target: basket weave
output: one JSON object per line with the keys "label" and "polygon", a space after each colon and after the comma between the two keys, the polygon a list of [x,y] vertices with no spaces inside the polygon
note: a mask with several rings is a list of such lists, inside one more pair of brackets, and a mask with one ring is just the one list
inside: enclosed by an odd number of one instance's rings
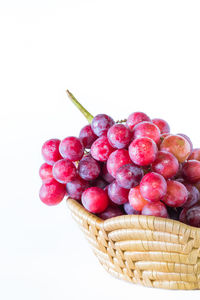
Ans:
{"label": "basket weave", "polygon": [[146,286],[169,289],[200,289],[200,229],[186,225],[177,221],[150,216],[132,215],[126,215],[112,218],[104,221],[92,214],[88,212],[76,201],[68,198],[67,202],[73,217],[79,225],[97,257],[104,268],[115,277],[135,283],[139,283]]}

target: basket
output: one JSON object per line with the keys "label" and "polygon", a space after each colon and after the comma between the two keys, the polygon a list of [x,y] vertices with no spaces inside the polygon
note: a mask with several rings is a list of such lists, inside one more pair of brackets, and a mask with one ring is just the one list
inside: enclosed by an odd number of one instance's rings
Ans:
{"label": "basket", "polygon": [[145,286],[158,288],[191,290],[192,289],[200,289],[200,229],[186,225],[177,221],[150,216],[134,215],[126,215],[112,218],[104,221],[92,214],[86,211],[82,205],[73,199],[68,199],[67,203],[74,219],[79,225],[92,248],[94,253],[102,265],[109,273],[118,278],[134,283],[139,283]]}

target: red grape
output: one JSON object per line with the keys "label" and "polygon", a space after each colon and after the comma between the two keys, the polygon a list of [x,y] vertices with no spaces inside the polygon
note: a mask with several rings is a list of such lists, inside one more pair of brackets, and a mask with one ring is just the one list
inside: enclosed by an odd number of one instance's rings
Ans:
{"label": "red grape", "polygon": [[198,148],[194,149],[193,149],[188,159],[189,160],[196,160],[200,161],[200,149]]}
{"label": "red grape", "polygon": [[154,124],[153,123],[144,121],[138,124],[134,127],[133,134],[134,139],[138,138],[147,137],[151,138],[156,143],[158,143],[160,139],[160,131],[158,127]]}
{"label": "red grape", "polygon": [[144,138],[138,138],[133,141],[132,142],[129,146],[129,154],[131,159],[136,165],[143,166],[147,166],[152,163],[156,158],[156,157],[158,150],[156,145],[154,141],[151,139],[147,137],[142,137]]}
{"label": "red grape", "polygon": [[180,163],[183,163],[188,157],[190,155],[191,147],[189,143],[184,137],[177,135],[170,135],[166,137],[165,137],[163,141],[160,146],[160,150],[163,150],[171,153],[177,158]]}
{"label": "red grape", "polygon": [[67,159],[61,159],[54,164],[53,169],[53,176],[58,182],[62,183],[66,183],[72,181],[76,176],[76,168],[73,162],[72,162]]}
{"label": "red grape", "polygon": [[62,158],[59,151],[60,140],[58,139],[50,139],[43,144],[42,149],[42,155],[46,163],[50,164],[48,165],[53,165],[56,161]]}
{"label": "red grape", "polygon": [[156,159],[152,164],[152,170],[160,174],[166,179],[168,179],[176,175],[179,169],[179,165],[178,161],[174,155],[169,152],[163,151],[158,151],[158,153]]}
{"label": "red grape", "polygon": [[193,145],[191,140],[187,135],[180,133],[176,134],[183,137],[189,142],[191,149],[191,153],[193,149]]}
{"label": "red grape", "polygon": [[119,205],[123,204],[127,202],[128,202],[128,190],[123,188],[118,185],[116,181],[113,181],[108,187],[108,195],[112,202],[113,202]]}
{"label": "red grape", "polygon": [[165,120],[156,118],[151,121],[160,129],[160,133],[162,134],[164,133],[168,133],[170,132],[170,128],[169,125]]}
{"label": "red grape", "polygon": [[110,144],[107,137],[106,136],[102,136],[99,138],[92,144],[91,149],[91,154],[93,157],[95,159],[99,161],[107,161],[110,155],[113,151],[114,150]]}
{"label": "red grape", "polygon": [[107,134],[108,129],[115,123],[113,119],[109,116],[105,114],[99,114],[93,118],[91,125],[93,132],[99,137],[103,135],[104,136],[108,135]]}
{"label": "red grape", "polygon": [[131,131],[124,125],[122,124],[116,124],[109,128],[108,133],[107,132],[108,139],[110,143],[113,148],[122,149],[127,147],[128,146],[131,139],[132,135]]}
{"label": "red grape", "polygon": [[99,175],[101,170],[98,162],[89,155],[85,156],[80,160],[80,161],[78,165],[78,172],[81,178],[85,180],[92,180],[96,179]]}
{"label": "red grape", "polygon": [[107,163],[107,169],[110,174],[115,178],[116,177],[116,173],[119,168],[124,165],[127,164],[131,163],[131,159],[130,159],[128,151],[124,149],[120,149],[115,151],[109,156]]}
{"label": "red grape", "polygon": [[98,214],[99,217],[104,220],[115,217],[119,216],[124,214],[120,207],[116,206],[108,206],[105,211],[101,212],[103,213]]}
{"label": "red grape", "polygon": [[151,121],[151,120],[145,113],[141,112],[135,112],[130,115],[129,116],[126,122],[126,125],[132,132],[134,128],[138,123],[145,121]]}
{"label": "red grape", "polygon": [[136,210],[131,206],[129,202],[128,202],[123,205],[125,213],[128,215],[140,215],[141,213],[141,212]]}
{"label": "red grape", "polygon": [[151,173],[147,173],[142,179],[140,183],[140,190],[141,194],[144,198],[145,199],[149,201],[154,202],[161,200],[166,194],[167,190],[167,185],[166,181],[163,176],[160,175],[160,174],[153,172],[149,172]]}
{"label": "red grape", "polygon": [[111,183],[114,179],[114,177],[108,172],[106,163],[105,163],[102,168],[102,177],[106,182]]}
{"label": "red grape", "polygon": [[188,197],[187,200],[183,206],[184,207],[189,208],[197,203],[200,199],[200,194],[198,190],[195,186],[191,184],[186,183],[184,184],[187,189],[189,194],[188,193]]}
{"label": "red grape", "polygon": [[90,212],[93,213],[100,213],[104,211],[107,208],[109,201],[107,194],[105,191],[98,187],[90,187],[84,191],[81,198],[83,206]]}
{"label": "red grape", "polygon": [[200,204],[196,204],[196,205],[192,207],[187,210],[186,215],[187,224],[191,226],[198,227],[200,227]]}
{"label": "red grape", "polygon": [[131,189],[130,189],[128,197],[130,205],[137,211],[142,211],[143,207],[149,202],[143,198],[140,191],[140,187],[138,186],[136,187],[135,187]]}
{"label": "red grape", "polygon": [[199,181],[200,181],[200,161],[194,160],[190,160],[185,163],[184,163],[182,171],[183,175],[184,178],[190,182],[195,183]]}
{"label": "red grape", "polygon": [[50,206],[59,204],[63,199],[66,193],[66,186],[58,182],[54,179],[52,179],[48,181],[44,183],[43,183],[40,189],[39,195],[42,202]]}
{"label": "red grape", "polygon": [[89,183],[81,178],[82,177],[77,176],[75,179],[70,182],[69,181],[66,185],[66,189],[69,197],[76,200],[81,200],[81,196],[85,189],[89,188]]}
{"label": "red grape", "polygon": [[94,133],[92,130],[91,125],[87,125],[83,127],[80,132],[79,137],[83,144],[85,148],[90,149],[93,142],[98,138]]}
{"label": "red grape", "polygon": [[169,180],[167,182],[167,192],[165,196],[162,200],[166,205],[173,207],[180,207],[184,205],[187,200],[189,194],[185,186],[181,183],[177,181]]}
{"label": "red grape", "polygon": [[154,216],[159,217],[167,218],[168,217],[168,213],[167,210],[165,206],[162,202],[159,201],[154,203],[149,203],[144,206],[142,210],[142,215]]}
{"label": "red grape", "polygon": [[144,174],[143,170],[137,166],[133,164],[127,164],[122,166],[117,170],[116,175],[116,180],[118,184],[119,185],[124,188],[129,189],[137,185],[138,185]]}
{"label": "red grape", "polygon": [[39,175],[43,182],[45,182],[53,178],[52,169],[52,165],[46,164],[48,163],[43,163],[40,168],[39,171]]}
{"label": "red grape", "polygon": [[72,137],[68,137],[61,141],[59,149],[61,154],[63,157],[64,158],[68,159],[71,161],[79,161],[82,157],[84,153],[84,149],[83,145],[79,139],[75,137],[71,136]]}

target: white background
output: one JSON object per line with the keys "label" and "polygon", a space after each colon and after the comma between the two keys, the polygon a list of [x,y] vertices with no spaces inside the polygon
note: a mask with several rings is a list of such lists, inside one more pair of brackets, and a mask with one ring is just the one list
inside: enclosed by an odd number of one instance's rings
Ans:
{"label": "white background", "polygon": [[80,128],[86,123],[84,119],[68,99],[65,93],[66,88],[70,89],[92,114],[104,112],[111,115],[116,119],[126,117],[133,111],[141,110],[153,117],[160,117],[169,121],[173,133],[186,133],[192,138],[195,148],[200,145],[199,120],[200,76],[200,1],[152,1],[66,0],[34,0],[0,0],[0,7],[0,144],[0,170],[1,194],[0,203],[0,295],[2,300],[21,299],[37,300],[66,299],[135,299],[139,298],[158,299],[190,299],[199,299],[199,291],[171,291],[147,288],[126,283],[113,278],[103,270],[92,253],[78,228],[72,219],[64,200],[58,207],[48,207],[39,202],[38,191],[41,183],[38,174],[39,167],[42,162],[40,151],[42,143],[47,139],[56,137],[61,139],[69,135],[78,135]]}

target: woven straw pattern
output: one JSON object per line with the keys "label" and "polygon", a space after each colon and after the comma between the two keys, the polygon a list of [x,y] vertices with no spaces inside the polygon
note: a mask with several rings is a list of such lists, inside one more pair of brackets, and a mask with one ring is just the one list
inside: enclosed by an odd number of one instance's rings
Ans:
{"label": "woven straw pattern", "polygon": [[97,257],[104,268],[115,277],[135,283],[139,283],[149,287],[153,287],[169,289],[200,289],[200,229],[189,226],[176,221],[149,216],[133,215],[128,215],[112,218],[105,221],[88,212],[76,201],[68,198],[67,202],[73,217],[79,225]]}

